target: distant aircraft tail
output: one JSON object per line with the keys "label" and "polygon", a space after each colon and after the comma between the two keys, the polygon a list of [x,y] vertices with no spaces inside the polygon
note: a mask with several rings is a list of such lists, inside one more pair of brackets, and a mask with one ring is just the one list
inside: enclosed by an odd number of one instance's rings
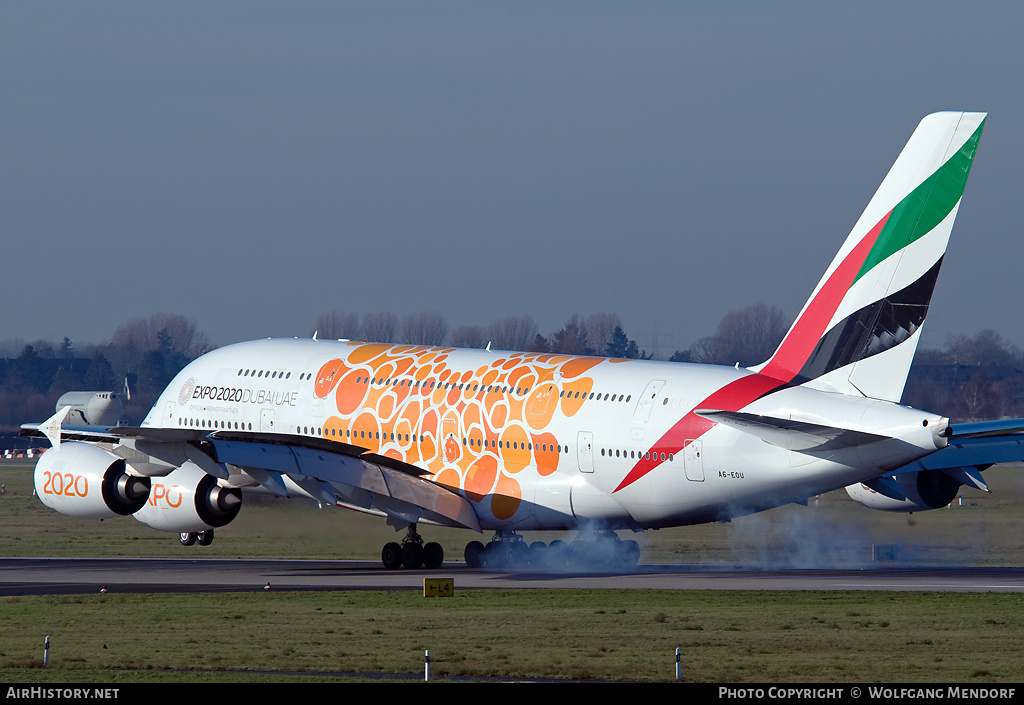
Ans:
{"label": "distant aircraft tail", "polygon": [[755,369],[763,375],[790,382],[896,402],[900,401],[948,240],[985,121],[985,113],[945,112],[929,115],[922,120],[773,356]]}

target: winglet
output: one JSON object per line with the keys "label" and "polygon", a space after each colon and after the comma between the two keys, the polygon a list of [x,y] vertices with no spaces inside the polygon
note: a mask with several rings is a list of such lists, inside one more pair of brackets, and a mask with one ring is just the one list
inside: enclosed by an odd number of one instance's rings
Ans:
{"label": "winglet", "polygon": [[53,448],[58,448],[61,441],[61,426],[68,413],[72,408],[70,405],[64,407],[43,423],[39,425],[38,430],[43,433],[50,442]]}

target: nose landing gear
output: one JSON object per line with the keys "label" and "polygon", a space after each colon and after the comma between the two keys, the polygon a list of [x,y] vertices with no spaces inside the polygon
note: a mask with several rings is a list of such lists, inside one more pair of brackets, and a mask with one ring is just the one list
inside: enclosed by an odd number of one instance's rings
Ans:
{"label": "nose landing gear", "polygon": [[214,538],[214,531],[211,529],[199,532],[179,532],[179,542],[184,546],[190,546],[196,543],[202,546],[207,546],[211,544]]}

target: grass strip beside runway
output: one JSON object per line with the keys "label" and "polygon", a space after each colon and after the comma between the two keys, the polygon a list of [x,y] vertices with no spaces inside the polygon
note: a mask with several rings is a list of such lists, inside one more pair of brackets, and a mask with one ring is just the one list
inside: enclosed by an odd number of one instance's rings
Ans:
{"label": "grass strip beside runway", "polygon": [[[0,599],[0,682],[105,682],[282,680],[294,672],[422,674],[424,650],[430,649],[434,678],[465,676],[551,679],[667,681],[674,679],[674,650],[682,647],[685,679],[703,682],[950,682],[976,684],[1024,681],[1024,595],[1010,593],[752,592],[753,591],[523,590],[461,590],[454,597],[426,599],[412,591],[93,595],[8,597]],[[41,670],[44,636],[51,637],[50,667]]]}

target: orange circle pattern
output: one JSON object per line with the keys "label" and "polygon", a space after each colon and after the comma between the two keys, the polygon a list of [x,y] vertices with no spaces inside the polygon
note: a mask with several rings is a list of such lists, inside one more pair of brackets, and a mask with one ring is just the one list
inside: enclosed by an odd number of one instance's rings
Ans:
{"label": "orange circle pattern", "polygon": [[594,382],[584,375],[606,358],[520,353],[511,353],[468,371],[449,368],[454,349],[422,346],[395,346],[354,342],[346,359],[332,359],[323,365],[315,378],[315,396],[325,399],[333,394],[336,409],[330,410],[322,426],[325,439],[345,442],[428,470],[431,480],[463,494],[478,505],[490,499],[489,511],[500,520],[510,519],[522,504],[521,472],[532,470],[544,477],[557,471],[562,445],[547,429],[557,411],[570,418],[579,411]]}

